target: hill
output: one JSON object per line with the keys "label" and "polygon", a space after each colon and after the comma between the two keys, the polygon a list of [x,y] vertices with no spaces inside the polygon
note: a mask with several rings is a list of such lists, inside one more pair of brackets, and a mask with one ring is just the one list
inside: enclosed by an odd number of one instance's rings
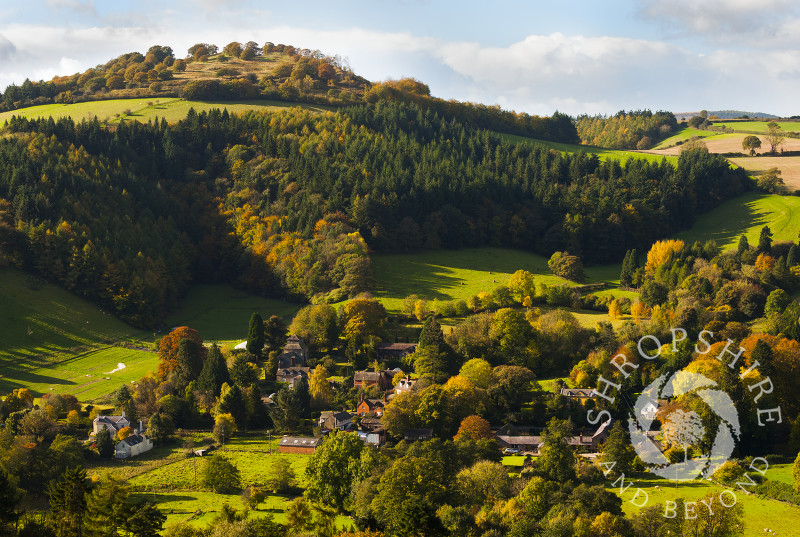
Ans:
{"label": "hill", "polygon": [[[774,119],[780,117],[771,114],[760,112],[751,112],[736,110],[718,110],[716,111],[708,111],[708,116],[715,116],[720,119],[749,118],[755,118]],[[697,111],[693,112],[676,112],[674,115],[682,121],[685,121],[695,116],[700,115],[701,111]]]}
{"label": "hill", "polygon": [[724,249],[735,248],[741,235],[746,235],[751,244],[757,244],[761,229],[766,225],[770,227],[775,242],[797,240],[798,227],[797,223],[800,216],[800,198],[792,196],[780,196],[750,193],[726,202],[698,218],[694,226],[689,230],[676,235],[689,245],[697,241],[703,242],[710,239],[715,239],[718,245]]}

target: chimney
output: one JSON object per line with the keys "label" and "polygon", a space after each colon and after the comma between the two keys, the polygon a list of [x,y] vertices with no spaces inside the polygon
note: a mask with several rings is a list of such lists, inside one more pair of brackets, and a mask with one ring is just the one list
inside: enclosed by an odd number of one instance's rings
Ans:
{"label": "chimney", "polygon": [[139,421],[139,432],[140,434],[143,430],[143,423],[141,419]]}
{"label": "chimney", "polygon": [[387,401],[386,396],[387,398],[385,391],[383,394],[382,400],[385,404]]}
{"label": "chimney", "polygon": [[124,410],[123,409],[121,416],[123,417],[121,418],[126,418],[126,414]]}
{"label": "chimney", "polygon": [[358,401],[363,402],[364,400],[364,394],[363,391],[360,395],[360,400]]}

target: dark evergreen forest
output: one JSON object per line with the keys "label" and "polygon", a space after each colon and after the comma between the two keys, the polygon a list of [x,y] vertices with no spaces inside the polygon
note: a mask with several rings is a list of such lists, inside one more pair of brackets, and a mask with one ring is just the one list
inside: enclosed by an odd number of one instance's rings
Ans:
{"label": "dark evergreen forest", "polygon": [[[732,170],[725,159],[701,149],[684,151],[677,166],[634,159],[622,163],[581,153],[565,154],[533,143],[514,144],[431,106],[381,100],[322,114],[296,109],[274,113],[231,115],[226,112],[193,113],[176,125],[123,123],[112,130],[94,122],[12,119],[0,141],[0,255],[16,266],[34,272],[104,305],[132,325],[156,327],[192,281],[232,281],[257,292],[303,300],[332,301],[356,295],[370,286],[369,251],[397,251],[491,245],[527,249],[547,256],[563,249],[591,263],[618,262],[629,248],[646,249],[657,239],[691,226],[697,215],[752,187],[744,172]],[[576,128],[557,113],[552,119],[538,118],[537,128],[551,131],[553,139],[575,140]]]}

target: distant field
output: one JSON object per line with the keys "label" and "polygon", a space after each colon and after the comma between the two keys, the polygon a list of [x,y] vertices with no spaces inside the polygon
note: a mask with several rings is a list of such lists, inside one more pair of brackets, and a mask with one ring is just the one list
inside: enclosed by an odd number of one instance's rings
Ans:
{"label": "distant field", "polygon": [[131,327],[93,304],[54,285],[45,283],[14,269],[4,267],[0,272],[0,363],[13,359],[23,359],[30,364],[37,365],[118,340],[135,341],[150,335]]}
{"label": "distant field", "polygon": [[[515,250],[491,248],[428,251],[408,254],[377,255],[372,258],[376,284],[374,295],[381,300],[390,311],[400,311],[403,299],[413,293],[428,300],[441,300],[466,299],[483,291],[490,292],[500,285],[506,285],[511,274],[520,269],[528,270],[536,275],[536,281],[551,285],[578,285],[549,273],[546,259],[536,254]],[[619,265],[586,268],[588,283],[604,281],[611,284],[618,283]]]}
{"label": "distant field", "polygon": [[[7,362],[0,365],[0,393],[5,394],[16,388],[27,387],[37,396],[48,393],[68,393],[74,395],[82,402],[96,401],[117,390],[120,386],[136,381],[157,368],[158,358],[155,352],[117,347],[108,348],[92,351],[57,363],[23,362]],[[125,365],[123,369],[116,370],[120,363]]]}
{"label": "distant field", "polygon": [[316,105],[267,100],[241,101],[190,101],[174,98],[136,98],[134,99],[119,99],[71,104],[49,104],[0,113],[0,125],[15,115],[32,119],[52,117],[56,119],[64,117],[71,117],[76,121],[97,117],[101,121],[107,121],[112,124],[118,122],[120,118],[145,122],[159,118],[164,118],[171,123],[185,118],[190,108],[194,108],[197,112],[210,110],[214,108],[226,109],[230,112],[242,112],[248,110],[262,110],[273,111],[296,107],[322,112],[332,108]]}
{"label": "distant field", "polygon": [[752,157],[730,158],[729,161],[744,169],[751,175],[756,176],[772,168],[778,168],[781,172],[781,177],[786,185],[791,190],[795,190],[800,189],[800,157],[796,156],[760,156],[758,157]]}
{"label": "distant field", "polygon": [[697,240],[704,241],[714,238],[720,247],[727,249],[735,247],[741,235],[746,234],[750,244],[757,244],[761,229],[766,225],[770,226],[774,241],[797,240],[800,229],[800,198],[792,196],[778,196],[755,193],[749,193],[728,201],[711,211],[700,216],[695,224],[690,230],[679,233],[677,237],[690,244]]}
{"label": "distant field", "polygon": [[685,127],[672,136],[661,141],[657,146],[652,148],[657,150],[662,149],[676,145],[679,142],[684,142],[695,136],[702,138],[709,136],[714,133],[707,131]]}
{"label": "distant field", "polygon": [[265,320],[273,314],[282,317],[288,322],[301,306],[293,303],[256,296],[236,289],[229,285],[221,284],[217,285],[196,285],[190,288],[187,297],[181,301],[179,309],[168,317],[164,323],[167,330],[177,326],[188,326],[197,330],[205,341],[227,341],[242,340],[246,339],[250,316],[255,312],[260,313]]}
{"label": "distant field", "polygon": [[[709,133],[702,141],[711,153],[740,153],[744,154],[742,147],[742,142],[747,135],[742,133],[727,133],[723,134],[717,133]],[[650,150],[650,153],[661,155],[679,155],[683,146],[674,146],[666,148]],[[782,146],[785,151],[800,151],[800,139],[789,138],[785,138]],[[755,152],[761,155],[769,152],[771,149],[764,136],[760,136],[762,143],[762,147]]]}
{"label": "distant field", "polygon": [[[723,126],[727,128],[731,128],[735,131],[742,132],[759,133],[766,132],[766,126],[770,121],[712,121],[714,126]],[[792,132],[800,132],[800,122],[786,121],[776,121],[783,131]]]}
{"label": "distant field", "polygon": [[582,151],[588,154],[597,154],[602,160],[611,159],[615,159],[623,162],[631,158],[644,159],[653,162],[660,162],[662,158],[667,158],[667,162],[678,162],[676,157],[668,155],[658,155],[650,153],[634,151],[616,150],[585,145],[561,143],[534,139],[511,134],[501,133],[496,133],[502,138],[508,141],[518,143],[528,142],[540,144],[556,150],[571,153],[576,153]]}

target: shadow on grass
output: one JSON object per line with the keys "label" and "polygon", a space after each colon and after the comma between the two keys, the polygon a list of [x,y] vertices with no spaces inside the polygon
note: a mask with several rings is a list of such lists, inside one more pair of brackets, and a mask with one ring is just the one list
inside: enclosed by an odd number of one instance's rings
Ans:
{"label": "shadow on grass", "polygon": [[756,194],[749,194],[726,202],[714,209],[710,212],[700,216],[690,230],[679,233],[678,238],[682,239],[688,244],[698,241],[702,242],[713,239],[721,246],[734,242],[743,234],[747,234],[749,230],[760,222],[764,222],[769,216],[768,212],[756,208],[759,200],[768,195]]}

